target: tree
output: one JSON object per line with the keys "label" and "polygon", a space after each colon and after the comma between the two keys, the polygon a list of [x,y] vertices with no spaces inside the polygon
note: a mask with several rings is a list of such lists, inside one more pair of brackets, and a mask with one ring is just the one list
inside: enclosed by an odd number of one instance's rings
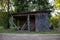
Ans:
{"label": "tree", "polygon": [[6,10],[8,9],[6,7],[8,3],[7,2],[9,1],[5,0],[0,0],[0,4],[1,2],[0,6],[1,4],[0,9],[1,7],[0,12],[0,26],[4,26],[4,28],[7,28],[8,27],[8,23],[9,19],[8,21],[9,17],[9,16]]}
{"label": "tree", "polygon": [[54,3],[54,5],[55,9],[60,10],[60,0],[55,0]]}
{"label": "tree", "polygon": [[[60,27],[60,12],[56,11],[58,12],[54,13],[56,15],[52,16],[51,16],[50,20],[48,21],[50,21],[50,25],[53,25],[54,28],[56,28]],[[55,0],[54,3],[54,5],[53,5],[55,9],[56,10],[60,10],[60,0]],[[52,12],[52,14],[53,14],[53,13]]]}
{"label": "tree", "polygon": [[7,2],[6,0],[0,0],[0,7],[1,9],[0,10],[6,11],[5,10]]}
{"label": "tree", "polygon": [[30,11],[34,11],[35,10],[36,11],[41,10],[45,10],[46,8],[46,10],[50,8],[51,8],[51,7],[48,2],[48,0],[13,0],[15,8],[17,12],[23,12]]}

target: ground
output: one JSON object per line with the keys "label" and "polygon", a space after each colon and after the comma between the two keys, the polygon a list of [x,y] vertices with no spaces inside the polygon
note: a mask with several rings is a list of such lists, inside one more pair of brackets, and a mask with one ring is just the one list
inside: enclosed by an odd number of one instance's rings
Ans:
{"label": "ground", "polygon": [[5,34],[7,33],[3,33],[1,34],[0,35],[0,40],[60,40],[60,34],[7,34],[9,33]]}

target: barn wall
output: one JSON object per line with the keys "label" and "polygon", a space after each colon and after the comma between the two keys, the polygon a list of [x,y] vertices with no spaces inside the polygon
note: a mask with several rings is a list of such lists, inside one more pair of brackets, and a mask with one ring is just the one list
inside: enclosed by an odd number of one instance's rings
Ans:
{"label": "barn wall", "polygon": [[48,21],[49,17],[48,19],[48,13],[41,13],[40,15],[36,15],[35,18],[35,22],[36,32],[47,31],[49,30],[49,26]]}

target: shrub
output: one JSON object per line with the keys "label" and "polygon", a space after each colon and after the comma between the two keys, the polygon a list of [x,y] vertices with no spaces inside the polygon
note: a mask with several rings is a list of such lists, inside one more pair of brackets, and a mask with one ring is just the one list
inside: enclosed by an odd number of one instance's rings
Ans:
{"label": "shrub", "polygon": [[52,24],[54,28],[56,28],[60,27],[60,13],[56,14],[54,15],[56,16],[51,16],[50,21],[49,19],[49,23],[51,26]]}
{"label": "shrub", "polygon": [[9,16],[8,13],[4,12],[0,12],[0,26],[4,26],[4,28],[8,28],[9,17],[7,16]]}

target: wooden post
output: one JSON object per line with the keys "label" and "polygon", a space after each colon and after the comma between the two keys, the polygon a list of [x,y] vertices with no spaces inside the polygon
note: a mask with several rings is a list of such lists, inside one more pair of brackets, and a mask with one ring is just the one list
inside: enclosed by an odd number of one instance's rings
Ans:
{"label": "wooden post", "polygon": [[29,33],[30,31],[30,15],[28,15],[27,18],[28,30]]}
{"label": "wooden post", "polygon": [[13,16],[11,16],[9,20],[10,28],[10,30],[13,26]]}
{"label": "wooden post", "polygon": [[41,15],[35,15],[35,31],[38,32],[39,32],[39,30],[38,26],[40,22],[39,21],[39,17],[37,17]]}

